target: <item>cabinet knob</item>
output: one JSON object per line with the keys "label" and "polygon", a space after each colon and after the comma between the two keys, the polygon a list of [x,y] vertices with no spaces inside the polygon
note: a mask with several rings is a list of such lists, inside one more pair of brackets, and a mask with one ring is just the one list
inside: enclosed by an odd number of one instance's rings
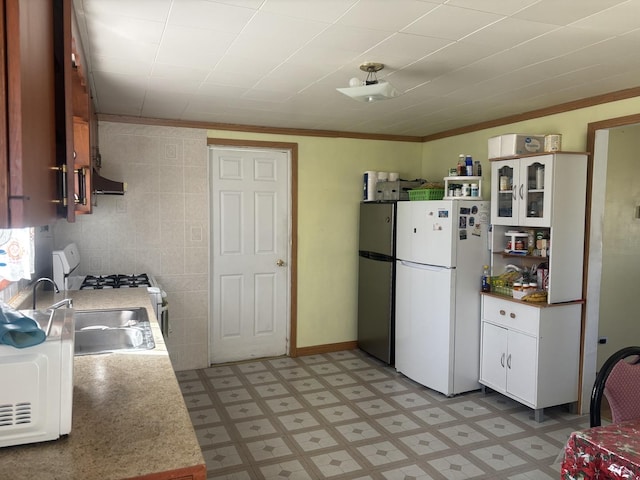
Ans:
{"label": "cabinet knob", "polygon": [[500,310],[499,313],[499,314],[503,316],[507,314],[506,313],[504,310]]}
{"label": "cabinet knob", "polygon": [[501,356],[501,358],[500,362],[502,367],[506,366],[505,365],[505,353],[503,352]]}
{"label": "cabinet knob", "polygon": [[511,368],[511,355],[510,353],[507,357],[507,366],[510,370]]}
{"label": "cabinet knob", "polygon": [[514,319],[516,318],[516,314],[512,312],[511,312],[509,316],[510,316],[510,318]]}

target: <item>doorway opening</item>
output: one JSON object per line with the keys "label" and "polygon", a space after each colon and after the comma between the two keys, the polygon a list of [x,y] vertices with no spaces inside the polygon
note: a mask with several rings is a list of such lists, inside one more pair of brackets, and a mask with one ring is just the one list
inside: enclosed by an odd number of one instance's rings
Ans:
{"label": "doorway opening", "polygon": [[[600,312],[602,307],[602,295],[606,295],[602,287],[605,280],[603,276],[611,266],[605,264],[611,256],[607,254],[608,249],[605,221],[607,174],[608,169],[617,168],[615,158],[609,158],[610,141],[618,142],[610,139],[610,135],[614,130],[624,127],[640,126],[640,114],[608,119],[588,124],[587,137],[587,150],[590,154],[588,197],[587,211],[589,211],[588,226],[587,249],[585,253],[586,280],[583,286],[584,296],[587,300],[583,321],[581,391],[582,407],[588,406],[592,387],[599,365],[602,361],[598,362]],[[605,347],[612,352],[627,345],[610,344]],[[629,296],[630,307],[623,308],[635,308],[633,296]],[[629,213],[627,225],[632,218],[632,211],[627,208]]]}

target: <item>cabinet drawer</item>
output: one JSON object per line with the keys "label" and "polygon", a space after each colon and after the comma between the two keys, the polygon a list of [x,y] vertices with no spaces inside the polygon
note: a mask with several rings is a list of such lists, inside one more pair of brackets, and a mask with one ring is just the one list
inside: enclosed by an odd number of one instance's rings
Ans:
{"label": "cabinet drawer", "polygon": [[539,308],[483,295],[482,298],[482,319],[504,327],[537,336],[539,332],[540,309]]}

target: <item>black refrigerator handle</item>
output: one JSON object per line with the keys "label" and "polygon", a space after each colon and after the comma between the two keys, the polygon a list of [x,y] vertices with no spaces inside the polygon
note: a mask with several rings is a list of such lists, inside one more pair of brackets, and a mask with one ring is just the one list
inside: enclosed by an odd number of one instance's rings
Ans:
{"label": "black refrigerator handle", "polygon": [[376,252],[364,251],[360,250],[359,252],[359,256],[365,258],[376,261],[379,261],[394,262],[394,257],[388,255],[382,254]]}

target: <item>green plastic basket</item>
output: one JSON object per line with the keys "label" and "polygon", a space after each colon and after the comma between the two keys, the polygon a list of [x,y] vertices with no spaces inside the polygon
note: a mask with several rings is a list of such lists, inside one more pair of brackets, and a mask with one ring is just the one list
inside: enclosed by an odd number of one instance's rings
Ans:
{"label": "green plastic basket", "polygon": [[444,188],[440,189],[416,189],[408,191],[410,201],[435,200],[442,200],[444,197]]}

